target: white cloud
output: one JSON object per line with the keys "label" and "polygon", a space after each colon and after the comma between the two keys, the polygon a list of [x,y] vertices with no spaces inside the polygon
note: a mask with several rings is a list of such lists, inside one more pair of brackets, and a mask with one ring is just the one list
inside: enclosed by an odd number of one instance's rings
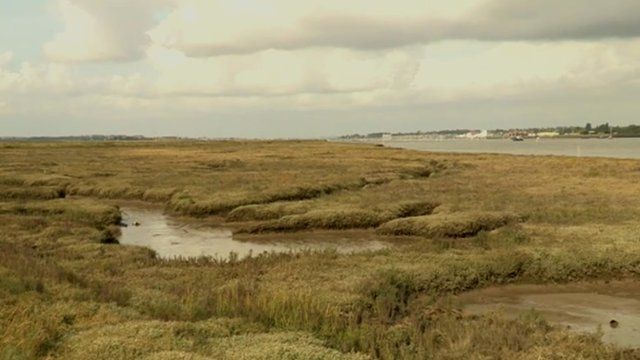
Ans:
{"label": "white cloud", "polygon": [[435,44],[427,47],[421,61],[420,71],[416,78],[417,86],[452,89],[458,89],[493,86],[503,84],[523,84],[542,81],[556,80],[565,76],[575,67],[582,63],[586,55],[592,55],[593,44],[571,42],[555,43],[529,43],[521,42],[497,43],[477,43],[465,41],[458,41]]}
{"label": "white cloud", "polygon": [[0,92],[5,96],[49,95],[73,97],[94,96],[118,98],[117,103],[133,106],[142,102],[127,99],[147,99],[148,107],[156,98],[158,106],[169,99],[177,104],[201,97],[216,98],[209,101],[197,101],[200,107],[210,106],[235,108],[239,103],[243,106],[271,106],[285,108],[335,108],[428,103],[455,102],[516,96],[530,96],[550,89],[565,88],[575,92],[581,89],[612,86],[637,82],[640,78],[640,65],[637,61],[640,51],[640,40],[601,42],[561,42],[539,43],[517,42],[500,43],[448,42],[428,46],[374,52],[334,48],[324,49],[314,48],[291,51],[269,50],[251,54],[221,56],[210,58],[191,58],[177,50],[155,45],[148,49],[145,61],[137,64],[143,72],[128,70],[122,73],[103,70],[95,74],[81,70],[75,65],[53,63],[49,64],[24,63],[12,66],[10,52],[0,55]]}
{"label": "white cloud", "polygon": [[159,10],[161,4],[165,1],[153,0],[148,1],[138,0],[58,0],[58,6],[61,19],[64,25],[64,30],[56,34],[52,40],[44,45],[43,50],[46,56],[53,61],[64,62],[109,61],[125,61],[139,59],[144,53],[145,48],[149,45],[150,38],[146,33],[154,24],[154,13]]}
{"label": "white cloud", "polygon": [[[90,97],[98,104],[109,104],[145,112],[165,107],[168,102],[189,112],[195,107],[200,111],[244,108],[319,109],[412,105],[521,97],[533,97],[559,89],[577,93],[586,89],[632,83],[640,78],[640,65],[637,61],[640,50],[640,39],[599,43],[571,42],[527,43],[523,42],[507,43],[447,42],[409,49],[371,52],[342,49],[306,49],[291,51],[269,50],[251,54],[218,56],[213,58],[191,58],[180,52],[157,45],[149,48],[144,62],[138,65],[153,71],[143,73],[129,70],[122,73],[105,71],[95,74],[78,71],[75,65],[25,63],[12,67],[7,54],[0,55],[0,93],[7,99],[17,96],[39,98],[47,97],[64,98]],[[50,106],[67,106],[73,102],[55,100]]]}
{"label": "white cloud", "polygon": [[77,79],[73,79],[69,70],[66,66],[57,64],[34,65],[25,61],[15,71],[6,66],[0,66],[0,93],[19,94],[32,94],[36,92],[57,93],[69,93],[75,91],[81,82]]}
{"label": "white cloud", "polygon": [[636,0],[591,1],[586,4],[584,0],[540,0],[521,2],[509,0],[479,0],[449,1],[447,5],[440,1],[399,0],[391,2],[356,0],[347,1],[331,0],[315,1],[275,0],[267,2],[256,0],[221,0],[217,1],[197,0],[180,0],[172,13],[150,32],[156,43],[184,51],[188,56],[203,57],[257,52],[269,49],[291,50],[315,47],[336,47],[366,50],[385,49],[450,40],[512,41],[527,40],[543,41],[608,39],[640,37],[640,24],[637,15],[640,11],[640,3]]}
{"label": "white cloud", "polygon": [[0,115],[5,115],[10,113],[10,109],[8,104],[6,101],[0,100]]}
{"label": "white cloud", "polygon": [[12,58],[13,56],[11,52],[6,52],[0,55],[0,93],[9,90],[14,89],[13,86],[17,81],[19,74],[15,72],[9,70],[8,67],[11,63]]}
{"label": "white cloud", "polygon": [[368,91],[377,89],[408,86],[413,80],[418,64],[411,54],[405,51],[394,51],[379,53],[360,52],[344,49],[310,49],[295,51],[268,50],[252,54],[223,56],[204,59],[188,57],[178,51],[160,47],[154,47],[148,52],[149,60],[158,73],[158,90],[165,94],[175,94],[219,96],[279,96],[303,93],[342,93]]}
{"label": "white cloud", "polygon": [[0,53],[0,68],[9,64],[13,59],[14,55],[12,52],[8,51],[7,51],[3,53]]}
{"label": "white cloud", "polygon": [[[640,39],[629,37],[636,32],[628,21],[637,2],[615,0],[620,7],[599,5],[578,9],[578,0],[560,3],[544,0],[522,3],[494,0],[483,6],[478,0],[464,0],[464,4],[447,0],[402,0],[387,2],[329,0],[323,1],[191,0],[58,0],[65,29],[44,46],[46,61],[33,58],[22,62],[23,54],[0,53],[0,97],[4,111],[30,118],[83,119],[89,116],[106,123],[115,118],[184,118],[222,114],[231,118],[245,112],[268,114],[289,111],[308,114],[332,111],[371,114],[384,107],[415,109],[432,106],[463,108],[482,102],[494,104],[497,113],[501,103],[513,100],[543,103],[552,97],[572,100],[568,106],[577,107],[581,99],[600,93],[611,102],[640,88]],[[576,16],[568,20],[563,32],[562,14],[577,9]],[[157,16],[159,8],[172,1],[172,7],[167,16]],[[477,116],[472,108],[464,113],[470,118]],[[601,39],[609,35],[622,39]],[[521,19],[526,26],[518,27]]]}
{"label": "white cloud", "polygon": [[360,0],[341,1],[337,0],[310,1],[276,0],[267,2],[258,0],[224,0],[218,1],[196,0],[179,0],[174,10],[150,34],[156,43],[181,50],[190,56],[202,57],[263,51],[268,49],[291,50],[318,46],[369,49],[394,47],[419,42],[414,33],[421,33],[420,37],[430,36],[419,22],[424,18],[431,19],[460,12],[479,0],[459,0],[454,7],[447,1],[402,0],[391,2]]}

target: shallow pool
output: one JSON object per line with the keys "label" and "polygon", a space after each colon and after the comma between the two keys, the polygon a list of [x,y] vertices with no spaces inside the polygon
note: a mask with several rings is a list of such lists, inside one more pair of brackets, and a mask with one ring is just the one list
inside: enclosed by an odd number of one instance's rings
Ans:
{"label": "shallow pool", "polygon": [[594,333],[601,331],[603,335],[603,341],[620,346],[636,348],[640,347],[640,285],[634,282],[625,282],[612,284],[589,284],[565,286],[511,286],[481,290],[462,295],[460,299],[466,312],[470,314],[478,314],[494,311],[503,311],[506,315],[514,317],[524,312],[533,309],[538,312],[548,321],[553,324],[564,326],[571,330],[581,332]]}
{"label": "shallow pool", "polygon": [[231,253],[235,254],[239,259],[262,253],[334,249],[341,253],[346,253],[376,250],[386,248],[390,244],[371,239],[352,239],[347,236],[334,235],[330,237],[310,234],[292,239],[289,235],[270,234],[259,241],[240,241],[235,239],[231,229],[223,228],[197,226],[193,223],[182,222],[164,214],[161,209],[147,208],[122,207],[123,223],[127,225],[122,228],[122,234],[119,240],[121,244],[141,246],[153,249],[159,256],[164,258],[209,256],[220,259],[229,259]]}

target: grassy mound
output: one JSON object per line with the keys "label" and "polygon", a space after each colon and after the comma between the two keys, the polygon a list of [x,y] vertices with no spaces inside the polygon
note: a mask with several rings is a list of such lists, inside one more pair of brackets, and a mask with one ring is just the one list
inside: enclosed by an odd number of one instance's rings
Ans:
{"label": "grassy mound", "polygon": [[323,184],[312,186],[301,186],[290,188],[284,188],[257,193],[253,192],[233,192],[217,196],[213,199],[209,198],[204,198],[185,192],[173,195],[169,203],[169,208],[176,212],[192,216],[198,216],[217,215],[226,213],[236,208],[245,206],[267,204],[284,201],[299,201],[317,198],[334,193],[341,190],[358,189],[367,185],[366,180],[360,179],[353,182],[347,182],[331,184]]}
{"label": "grassy mound", "polygon": [[382,225],[377,229],[378,233],[385,235],[408,236],[443,237],[466,237],[473,236],[482,231],[488,231],[493,230],[514,222],[522,220],[518,215],[509,213],[487,212],[461,212],[459,213],[445,213],[426,216],[411,217],[392,220]]}
{"label": "grassy mound", "polygon": [[263,205],[247,205],[238,207],[234,209],[227,215],[226,220],[231,222],[248,221],[260,221],[277,219],[289,215],[294,215],[306,213],[310,208],[310,204],[303,202],[277,202]]}
{"label": "grassy mound", "polygon": [[372,228],[377,226],[387,219],[384,214],[378,212],[358,209],[337,209],[335,210],[318,210],[299,215],[293,215],[285,216],[279,219],[260,224],[249,229],[242,230],[252,233],[296,231],[310,229],[335,229]]}
{"label": "grassy mound", "polygon": [[98,186],[80,185],[73,185],[69,187],[69,194],[74,195],[91,197],[113,199],[117,199],[138,200],[143,199],[145,192],[145,188],[135,187],[128,185],[121,185],[117,186],[113,185],[102,185]]}
{"label": "grassy mound", "polygon": [[[421,201],[408,201],[392,205],[386,208],[379,209],[343,208],[331,208],[303,212],[308,208],[307,204],[291,204],[267,205],[259,207],[249,206],[236,209],[230,213],[230,217],[245,220],[259,220],[263,217],[275,219],[240,231],[253,233],[297,231],[315,229],[341,230],[348,229],[359,229],[374,228],[392,219],[430,214],[438,205],[431,202]],[[280,216],[282,213],[298,211],[302,213]]]}
{"label": "grassy mound", "polygon": [[118,225],[121,221],[121,215],[119,210],[115,207],[101,204],[91,200],[74,200],[61,199],[56,200],[37,202],[30,202],[26,204],[0,204],[0,214],[20,216],[44,216],[49,217],[86,224],[103,229],[111,225]]}
{"label": "grassy mound", "polygon": [[66,196],[66,192],[64,188],[56,187],[5,187],[0,189],[0,200],[48,200],[52,199],[63,198]]}

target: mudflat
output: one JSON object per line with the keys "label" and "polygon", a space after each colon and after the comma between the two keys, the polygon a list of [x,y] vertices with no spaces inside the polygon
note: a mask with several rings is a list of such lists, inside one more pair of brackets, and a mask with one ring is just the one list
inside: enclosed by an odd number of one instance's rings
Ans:
{"label": "mudflat", "polygon": [[554,285],[514,285],[482,289],[469,292],[457,297],[467,314],[484,314],[488,312],[500,312],[515,319],[530,311],[537,312],[552,324],[563,326],[572,331],[601,334],[603,341],[622,347],[635,348],[640,347],[640,283],[633,281],[618,281],[613,283],[607,282]]}
{"label": "mudflat", "polygon": [[294,239],[280,235],[276,236],[260,235],[249,238],[245,237],[242,242],[234,237],[233,229],[217,226],[195,226],[194,221],[184,221],[165,215],[162,209],[155,207],[124,207],[120,209],[123,215],[123,225],[118,241],[122,245],[144,246],[154,250],[159,257],[168,258],[187,258],[210,257],[222,260],[228,260],[232,258],[243,259],[250,256],[257,256],[261,254],[299,252],[319,250],[336,251],[342,253],[369,251],[384,249],[392,244],[373,239],[371,233],[364,234],[359,237],[353,233],[335,232],[331,234],[306,233],[306,239]]}

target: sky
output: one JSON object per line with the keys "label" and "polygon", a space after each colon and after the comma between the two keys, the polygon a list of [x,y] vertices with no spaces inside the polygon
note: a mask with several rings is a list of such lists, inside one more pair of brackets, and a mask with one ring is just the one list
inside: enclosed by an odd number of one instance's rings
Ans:
{"label": "sky", "polygon": [[155,136],[274,138],[315,138],[355,133],[417,131],[465,128],[483,129],[609,123],[620,125],[640,123],[640,0],[391,0],[268,0],[0,0],[0,136],[47,136],[97,134],[136,134]]}

